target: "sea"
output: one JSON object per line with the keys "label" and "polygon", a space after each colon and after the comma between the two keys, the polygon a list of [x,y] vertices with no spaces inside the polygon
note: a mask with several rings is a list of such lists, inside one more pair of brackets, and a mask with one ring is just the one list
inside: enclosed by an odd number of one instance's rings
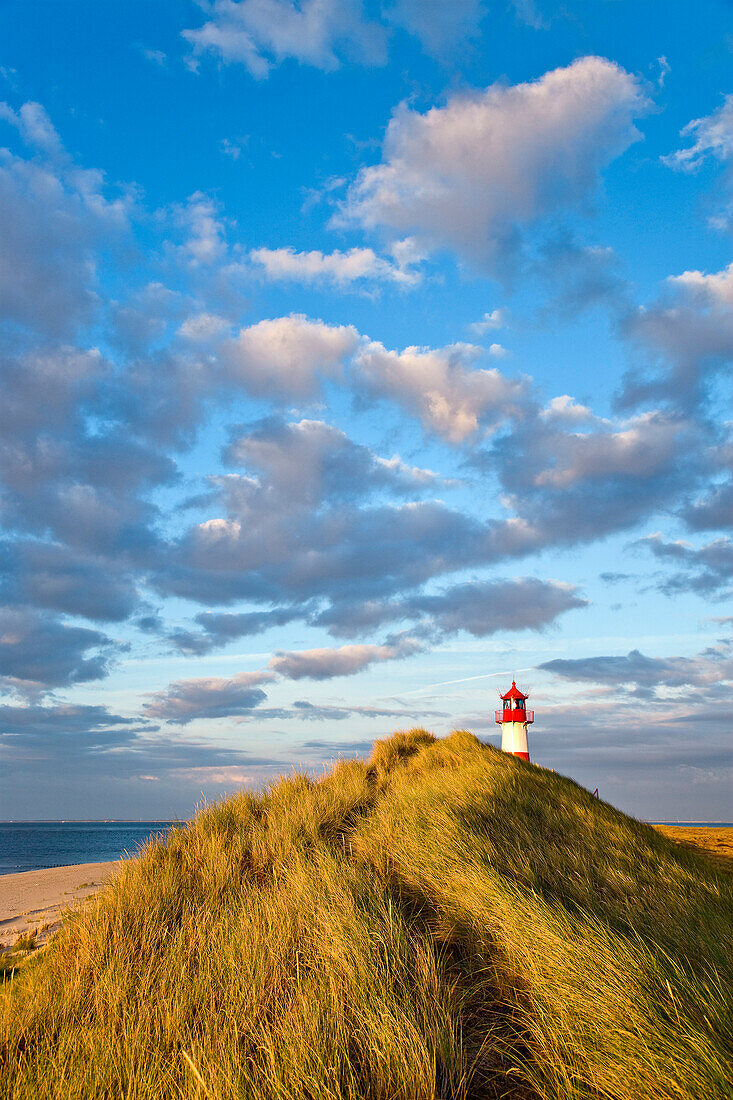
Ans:
{"label": "sea", "polygon": [[119,821],[89,822],[0,822],[0,875],[89,862],[105,862],[132,856],[151,838],[166,833],[180,823],[168,821],[123,822]]}
{"label": "sea", "polygon": [[[104,862],[134,856],[137,850],[150,839],[183,824],[179,822],[165,821],[127,822],[0,822],[0,875],[89,862]],[[657,824],[732,827],[730,822],[674,822],[657,822]]]}

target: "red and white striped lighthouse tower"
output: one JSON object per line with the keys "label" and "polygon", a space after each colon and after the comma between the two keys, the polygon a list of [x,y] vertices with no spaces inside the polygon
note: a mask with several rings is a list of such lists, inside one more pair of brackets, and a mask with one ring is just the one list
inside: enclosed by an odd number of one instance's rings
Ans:
{"label": "red and white striped lighthouse tower", "polygon": [[527,735],[527,728],[534,720],[534,711],[526,710],[526,701],[528,697],[518,689],[514,680],[510,689],[506,694],[500,696],[503,704],[502,709],[495,712],[495,721],[502,725],[502,751],[510,753],[529,762]]}

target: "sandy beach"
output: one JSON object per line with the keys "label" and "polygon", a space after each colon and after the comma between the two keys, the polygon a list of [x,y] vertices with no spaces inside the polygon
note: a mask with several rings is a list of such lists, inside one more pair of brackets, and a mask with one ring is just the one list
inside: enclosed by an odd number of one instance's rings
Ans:
{"label": "sandy beach", "polygon": [[12,946],[21,933],[37,931],[37,945],[44,944],[60,924],[63,910],[75,905],[92,895],[109,880],[121,865],[121,861],[86,863],[68,866],[9,874],[0,876],[0,948]]}

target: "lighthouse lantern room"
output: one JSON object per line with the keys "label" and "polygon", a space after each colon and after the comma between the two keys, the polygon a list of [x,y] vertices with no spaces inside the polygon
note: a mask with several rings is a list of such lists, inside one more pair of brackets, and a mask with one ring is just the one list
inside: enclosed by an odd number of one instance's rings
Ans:
{"label": "lighthouse lantern room", "polygon": [[527,728],[534,720],[534,712],[526,709],[526,701],[528,697],[519,690],[514,680],[510,689],[506,694],[500,696],[502,701],[502,709],[495,712],[495,722],[501,724],[502,730],[502,751],[510,753],[529,762],[527,735]]}

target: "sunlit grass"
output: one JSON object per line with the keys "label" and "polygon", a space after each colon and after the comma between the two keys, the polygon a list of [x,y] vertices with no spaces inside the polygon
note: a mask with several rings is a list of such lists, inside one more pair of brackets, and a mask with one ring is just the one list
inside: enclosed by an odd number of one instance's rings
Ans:
{"label": "sunlit grass", "polygon": [[340,763],[319,782],[300,776],[282,780],[259,797],[243,794],[203,809],[187,827],[152,845],[58,933],[42,956],[24,965],[0,997],[0,1095],[5,1097],[216,1098],[307,1100],[533,1097],[679,1100],[730,1097],[733,881],[705,860],[597,800],[571,781],[489,749],[464,732],[439,741],[420,730],[377,742],[370,762]]}
{"label": "sunlit grass", "polygon": [[733,828],[711,826],[707,827],[691,826],[665,826],[657,823],[654,827],[663,834],[693,851],[705,853],[715,864],[717,869],[733,875]]}

